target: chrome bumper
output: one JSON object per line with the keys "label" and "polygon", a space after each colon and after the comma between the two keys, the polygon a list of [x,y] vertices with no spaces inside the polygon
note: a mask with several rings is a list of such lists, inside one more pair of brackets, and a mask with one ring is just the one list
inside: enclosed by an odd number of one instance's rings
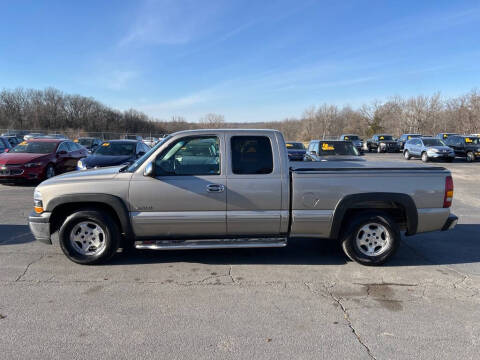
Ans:
{"label": "chrome bumper", "polygon": [[29,217],[29,226],[30,230],[37,241],[48,244],[52,244],[50,237],[50,221],[49,223],[51,213],[47,212],[41,214],[37,214],[32,212]]}

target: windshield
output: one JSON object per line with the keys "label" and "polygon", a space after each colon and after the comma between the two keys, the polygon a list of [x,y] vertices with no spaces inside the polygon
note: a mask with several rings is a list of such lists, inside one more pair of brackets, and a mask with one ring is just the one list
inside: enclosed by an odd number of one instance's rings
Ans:
{"label": "windshield", "polygon": [[359,154],[358,150],[354,147],[352,143],[346,142],[319,142],[319,154],[320,156],[343,155],[358,156]]}
{"label": "windshield", "polygon": [[122,156],[134,155],[136,146],[136,143],[112,142],[104,142],[94,153],[94,155]]}
{"label": "windshield", "polygon": [[145,154],[139,158],[131,165],[126,169],[126,171],[131,172],[133,172],[137,170],[160,146],[172,137],[173,136],[167,136],[161,140]]}
{"label": "windshield", "polygon": [[345,141],[352,140],[359,140],[359,137],[355,135],[347,135],[343,137],[343,140],[347,140]]}
{"label": "windshield", "polygon": [[390,135],[381,135],[377,137],[379,138],[377,139],[382,140],[393,140],[393,137]]}
{"label": "windshield", "polygon": [[468,137],[466,138],[465,139],[465,143],[468,145],[478,145],[479,143],[480,138]]}
{"label": "windshield", "polygon": [[90,147],[92,145],[93,141],[93,139],[79,139],[77,142],[81,145],[86,147]]}
{"label": "windshield", "polygon": [[58,142],[24,142],[18,144],[18,145],[9,152],[14,153],[29,153],[46,154],[53,153],[57,146]]}
{"label": "windshield", "polygon": [[287,142],[286,145],[287,149],[304,150],[305,150],[303,143],[297,142]]}
{"label": "windshield", "polygon": [[446,145],[442,140],[438,139],[423,139],[423,142],[425,146],[446,146]]}

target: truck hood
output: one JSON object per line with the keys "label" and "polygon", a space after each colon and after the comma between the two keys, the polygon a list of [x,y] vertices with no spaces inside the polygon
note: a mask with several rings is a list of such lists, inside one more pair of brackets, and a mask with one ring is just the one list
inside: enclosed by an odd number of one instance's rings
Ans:
{"label": "truck hood", "polygon": [[87,168],[102,167],[121,165],[135,160],[133,155],[114,156],[106,155],[91,155],[81,161],[86,165]]}
{"label": "truck hood", "polygon": [[124,166],[116,166],[114,167],[106,167],[98,169],[86,170],[77,171],[71,172],[61,175],[56,176],[41,183],[47,185],[54,184],[59,182],[68,181],[77,181],[100,180],[108,180],[114,178],[119,172],[119,170]]}
{"label": "truck hood", "polygon": [[0,164],[2,165],[15,164],[23,164],[34,161],[35,160],[42,160],[48,157],[51,154],[45,154],[25,153],[2,153],[0,156]]}

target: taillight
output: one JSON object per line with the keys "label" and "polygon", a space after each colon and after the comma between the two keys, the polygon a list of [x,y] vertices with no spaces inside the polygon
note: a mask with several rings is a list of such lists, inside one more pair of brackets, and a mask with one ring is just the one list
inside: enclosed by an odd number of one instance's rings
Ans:
{"label": "taillight", "polygon": [[453,194],[454,190],[453,180],[451,176],[447,176],[445,182],[445,189],[444,202],[443,206],[444,208],[448,208],[451,206],[453,198]]}

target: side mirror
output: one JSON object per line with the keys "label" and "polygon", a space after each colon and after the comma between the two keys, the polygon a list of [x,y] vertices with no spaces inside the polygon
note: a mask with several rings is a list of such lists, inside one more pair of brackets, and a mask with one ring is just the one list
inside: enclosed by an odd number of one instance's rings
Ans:
{"label": "side mirror", "polygon": [[140,151],[137,155],[137,157],[140,157],[146,154],[145,153],[144,151]]}
{"label": "side mirror", "polygon": [[63,150],[61,151],[60,151],[56,154],[61,155],[66,155],[67,153],[67,151]]}
{"label": "side mirror", "polygon": [[310,153],[313,155],[317,155],[316,151],[314,150],[313,149]]}
{"label": "side mirror", "polygon": [[144,170],[144,171],[143,175],[146,177],[151,177],[153,174],[153,165],[150,161],[146,166]]}

